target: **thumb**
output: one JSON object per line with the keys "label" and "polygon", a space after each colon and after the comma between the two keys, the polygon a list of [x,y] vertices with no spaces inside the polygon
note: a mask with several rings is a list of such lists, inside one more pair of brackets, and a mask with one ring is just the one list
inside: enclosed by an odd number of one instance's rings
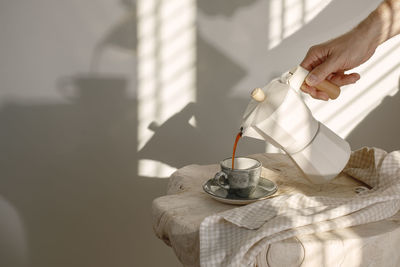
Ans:
{"label": "thumb", "polygon": [[328,59],[322,63],[314,68],[308,75],[306,78],[306,84],[310,86],[314,86],[318,84],[327,78],[328,75],[336,71],[337,71],[334,64],[331,60]]}

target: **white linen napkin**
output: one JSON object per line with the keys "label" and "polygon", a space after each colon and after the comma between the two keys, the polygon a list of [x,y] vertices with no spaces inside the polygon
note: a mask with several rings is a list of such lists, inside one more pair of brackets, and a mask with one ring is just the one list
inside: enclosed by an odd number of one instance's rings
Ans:
{"label": "white linen napkin", "polygon": [[400,210],[400,151],[388,153],[380,149],[374,148],[363,148],[357,151],[353,152],[344,172],[368,185],[372,188],[350,198],[315,196],[307,196],[300,193],[279,196],[261,201],[213,215],[204,219],[200,227],[200,266],[249,266],[253,265],[257,255],[269,244],[295,236],[327,231],[378,221],[392,216]]}

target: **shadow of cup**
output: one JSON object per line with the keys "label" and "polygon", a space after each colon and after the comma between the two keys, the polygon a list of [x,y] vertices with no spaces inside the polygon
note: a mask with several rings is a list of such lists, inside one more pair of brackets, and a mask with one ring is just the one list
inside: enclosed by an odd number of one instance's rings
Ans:
{"label": "shadow of cup", "polygon": [[108,76],[96,74],[82,74],[73,76],[61,78],[57,83],[57,87],[62,94],[68,99],[81,102],[104,102],[105,100],[108,102],[117,102],[126,99],[126,92],[127,82],[126,78],[119,76],[114,76],[108,75]]}

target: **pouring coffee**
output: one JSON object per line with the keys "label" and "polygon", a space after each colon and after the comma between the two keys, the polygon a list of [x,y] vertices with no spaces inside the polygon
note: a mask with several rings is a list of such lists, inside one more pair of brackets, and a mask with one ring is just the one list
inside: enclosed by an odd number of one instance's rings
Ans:
{"label": "pouring coffee", "polygon": [[[322,123],[316,120],[300,96],[299,90],[309,72],[303,68],[299,66],[284,74],[280,78],[272,80],[269,84],[262,88],[255,89],[252,93],[252,98],[245,111],[242,122],[242,135],[253,138],[264,140],[281,149],[286,152],[312,183],[323,183],[332,179],[342,171],[349,159],[351,150],[349,144]],[[336,98],[340,92],[336,86],[325,81],[323,85],[325,90],[329,90],[328,94],[332,98]]]}

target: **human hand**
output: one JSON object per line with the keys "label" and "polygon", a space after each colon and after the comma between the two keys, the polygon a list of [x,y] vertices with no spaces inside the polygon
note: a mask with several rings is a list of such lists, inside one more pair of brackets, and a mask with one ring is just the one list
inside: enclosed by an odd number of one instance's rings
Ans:
{"label": "human hand", "polygon": [[311,72],[307,76],[306,81],[302,86],[302,91],[308,93],[314,98],[324,100],[328,100],[329,98],[328,94],[315,88],[315,85],[317,85],[325,79],[335,84],[340,87],[346,85],[354,83],[360,79],[360,75],[356,73],[345,74],[345,72],[354,68],[360,65],[369,59],[373,54],[378,44],[373,43],[373,38],[368,39],[368,33],[358,28],[356,28],[345,34],[327,42],[311,47],[300,65]]}

